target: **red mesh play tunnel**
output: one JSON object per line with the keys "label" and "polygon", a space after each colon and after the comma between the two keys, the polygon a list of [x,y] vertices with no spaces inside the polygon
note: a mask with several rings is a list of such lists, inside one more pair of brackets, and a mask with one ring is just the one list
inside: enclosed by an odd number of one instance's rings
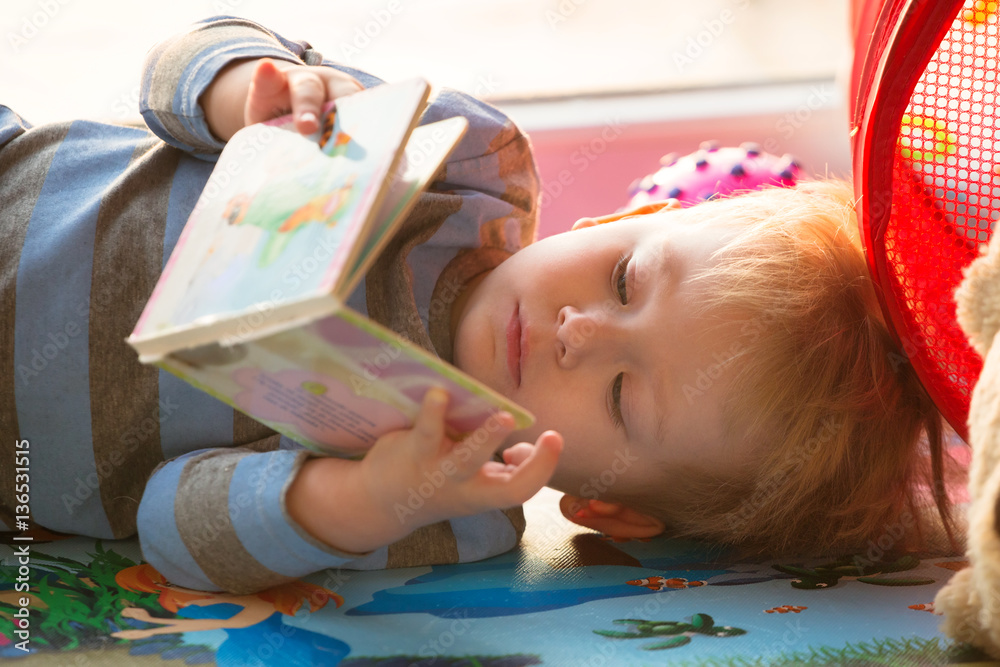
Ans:
{"label": "red mesh play tunnel", "polygon": [[989,240],[995,220],[1000,219],[1000,129],[997,124],[996,87],[1000,56],[1000,0],[884,1],[855,6],[856,51],[852,87],[856,102],[853,117],[854,182],[868,263],[881,292],[882,305],[903,351],[899,363],[910,362],[946,419],[964,439],[971,392],[981,368],[981,359],[969,346],[956,321],[953,295],[965,268]]}

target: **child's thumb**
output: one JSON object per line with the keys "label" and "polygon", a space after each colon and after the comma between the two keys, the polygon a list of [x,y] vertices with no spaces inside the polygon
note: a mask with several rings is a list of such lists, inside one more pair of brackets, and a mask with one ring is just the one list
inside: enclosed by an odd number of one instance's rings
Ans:
{"label": "child's thumb", "polygon": [[285,92],[287,77],[270,59],[262,59],[254,70],[251,79],[245,107],[245,121],[247,125],[268,120],[289,111],[288,106],[289,100],[281,98],[283,92],[287,96]]}
{"label": "child's thumb", "polygon": [[282,71],[269,59],[266,58],[261,60],[252,75],[251,84],[252,90],[258,94],[264,96],[273,96],[281,92],[284,88],[286,84],[286,77]]}
{"label": "child's thumb", "polygon": [[534,446],[528,443],[523,442],[514,445],[502,451],[502,455],[504,462],[511,465],[518,466],[532,454]]}

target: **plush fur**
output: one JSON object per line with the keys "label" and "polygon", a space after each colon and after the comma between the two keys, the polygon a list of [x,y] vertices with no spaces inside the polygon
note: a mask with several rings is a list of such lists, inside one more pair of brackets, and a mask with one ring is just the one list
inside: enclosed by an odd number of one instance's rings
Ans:
{"label": "plush fur", "polygon": [[985,254],[975,260],[966,271],[965,279],[956,293],[958,320],[970,342],[984,359],[983,370],[973,392],[969,417],[969,437],[973,452],[969,476],[970,505],[968,515],[967,555],[971,566],[956,573],[935,598],[935,611],[944,615],[943,631],[956,639],[976,645],[1000,660],[1000,529],[998,507],[1000,503],[1000,414],[1000,343],[996,339],[1000,324],[1000,237],[995,235]]}

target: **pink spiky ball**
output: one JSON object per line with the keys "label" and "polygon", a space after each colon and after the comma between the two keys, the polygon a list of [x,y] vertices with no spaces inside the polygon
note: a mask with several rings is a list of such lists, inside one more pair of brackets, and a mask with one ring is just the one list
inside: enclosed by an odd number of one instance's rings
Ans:
{"label": "pink spiky ball", "polygon": [[659,170],[633,182],[629,189],[629,199],[626,209],[642,206],[651,202],[667,199],[677,199],[684,208],[701,202],[767,186],[793,186],[802,172],[799,164],[790,154],[779,157],[763,151],[759,145],[747,141],[738,147],[719,147],[715,142],[706,142],[694,153],[682,156],[672,153],[661,158],[661,166]]}

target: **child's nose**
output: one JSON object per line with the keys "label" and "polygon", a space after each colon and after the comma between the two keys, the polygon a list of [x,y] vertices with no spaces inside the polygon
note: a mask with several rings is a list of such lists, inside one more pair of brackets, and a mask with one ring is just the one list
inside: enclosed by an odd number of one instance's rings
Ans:
{"label": "child's nose", "polygon": [[572,368],[584,358],[603,346],[612,335],[609,315],[601,310],[589,310],[581,311],[571,306],[565,306],[558,312],[556,340],[558,362],[565,368]]}

